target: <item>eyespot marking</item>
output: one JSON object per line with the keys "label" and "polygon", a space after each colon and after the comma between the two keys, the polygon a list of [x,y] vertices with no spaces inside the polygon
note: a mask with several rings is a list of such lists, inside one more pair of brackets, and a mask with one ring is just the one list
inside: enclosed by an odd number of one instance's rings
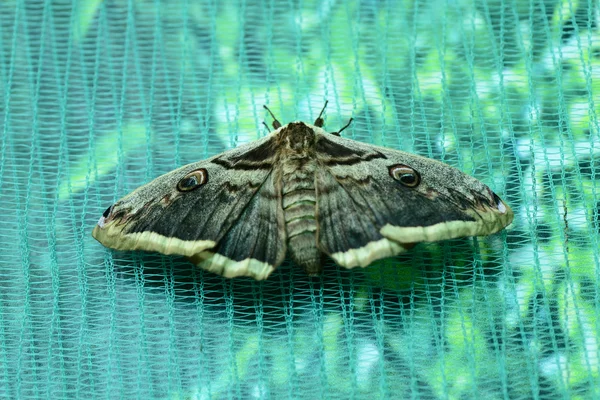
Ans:
{"label": "eyespot marking", "polygon": [[194,170],[185,175],[177,184],[177,190],[181,192],[189,192],[194,190],[207,183],[208,181],[208,172],[203,168],[199,168],[201,169]]}
{"label": "eyespot marking", "polygon": [[389,173],[392,178],[400,183],[406,187],[413,188],[417,187],[420,183],[421,179],[420,175],[417,171],[412,168],[402,164],[396,164],[389,167]]}

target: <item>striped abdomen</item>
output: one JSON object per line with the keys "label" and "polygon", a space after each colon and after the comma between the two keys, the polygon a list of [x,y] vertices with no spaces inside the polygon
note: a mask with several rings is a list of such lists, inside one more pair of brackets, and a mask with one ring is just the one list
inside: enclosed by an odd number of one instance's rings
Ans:
{"label": "striped abdomen", "polygon": [[314,175],[315,167],[314,163],[308,163],[299,168],[284,168],[282,189],[284,216],[286,227],[289,253],[293,261],[304,268],[308,274],[317,274],[321,272],[321,253],[318,249],[316,240],[317,222],[315,218],[316,204],[315,179]]}

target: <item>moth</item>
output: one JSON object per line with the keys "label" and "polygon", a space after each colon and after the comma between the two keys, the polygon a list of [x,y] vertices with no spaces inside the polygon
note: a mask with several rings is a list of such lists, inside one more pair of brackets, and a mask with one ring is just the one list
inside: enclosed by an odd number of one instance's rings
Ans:
{"label": "moth", "polygon": [[205,160],[187,165],[159,177],[116,202],[105,210],[91,234],[104,246],[119,250],[141,250],[186,256],[201,268],[228,277],[249,276],[259,280],[266,279],[283,261],[286,256],[312,276],[320,274],[326,256],[345,268],[365,267],[375,260],[396,255],[410,249],[416,243],[492,234],[506,227],[514,219],[511,208],[484,184],[452,167],[437,161],[397,150],[362,143],[339,136],[341,131],[329,133],[323,129],[323,109],[314,123],[294,122],[282,125],[265,105],[273,120],[273,130],[268,136]]}

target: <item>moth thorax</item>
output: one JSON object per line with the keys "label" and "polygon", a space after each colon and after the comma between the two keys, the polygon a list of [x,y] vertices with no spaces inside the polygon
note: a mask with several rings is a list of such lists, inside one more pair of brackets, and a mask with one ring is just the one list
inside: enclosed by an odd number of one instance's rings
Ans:
{"label": "moth thorax", "polygon": [[280,145],[286,153],[298,153],[304,155],[311,152],[316,142],[316,138],[314,130],[302,122],[295,122],[290,123],[279,132],[278,138]]}
{"label": "moth thorax", "polygon": [[284,216],[288,241],[288,248],[290,256],[296,264],[303,267],[309,275],[320,274],[321,252],[317,247],[317,241],[316,237],[317,225],[315,217],[316,211],[316,194],[314,180],[315,165],[309,162],[297,169],[283,167],[283,183],[282,187]]}

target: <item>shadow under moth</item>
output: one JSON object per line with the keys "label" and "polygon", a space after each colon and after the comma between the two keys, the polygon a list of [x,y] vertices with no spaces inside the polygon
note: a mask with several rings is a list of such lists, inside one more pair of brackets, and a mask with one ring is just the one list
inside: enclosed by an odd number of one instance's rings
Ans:
{"label": "shadow under moth", "polygon": [[286,254],[310,275],[320,274],[326,255],[345,268],[365,267],[375,260],[396,255],[409,249],[416,243],[492,234],[506,227],[513,219],[511,208],[484,184],[452,167],[437,161],[408,153],[371,145],[340,137],[339,132],[328,133],[323,128],[322,110],[314,125],[294,121],[282,126],[272,113],[274,130],[268,136],[205,160],[187,165],[159,177],[116,202],[103,213],[92,234],[102,245],[119,250],[142,250],[186,256],[201,268],[228,277],[249,276],[259,280],[266,279],[283,261]]}

